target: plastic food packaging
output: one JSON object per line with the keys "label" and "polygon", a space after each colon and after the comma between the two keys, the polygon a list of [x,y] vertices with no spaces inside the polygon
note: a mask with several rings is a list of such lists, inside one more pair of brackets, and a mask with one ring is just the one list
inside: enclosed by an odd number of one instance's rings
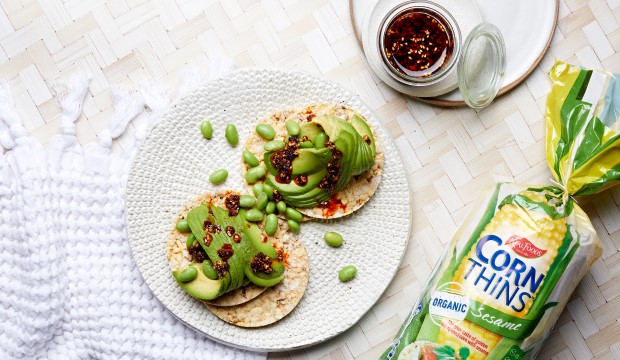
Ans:
{"label": "plastic food packaging", "polygon": [[595,194],[620,182],[620,78],[616,75],[601,71],[587,70],[558,61],[549,74],[553,84],[547,100],[546,115],[546,149],[547,161],[555,180],[552,185],[527,185],[500,183],[480,198],[454,234],[445,253],[437,265],[409,317],[396,335],[395,340],[380,358],[384,360],[518,360],[535,358],[578,283],[601,254],[601,243],[588,217],[572,197]]}

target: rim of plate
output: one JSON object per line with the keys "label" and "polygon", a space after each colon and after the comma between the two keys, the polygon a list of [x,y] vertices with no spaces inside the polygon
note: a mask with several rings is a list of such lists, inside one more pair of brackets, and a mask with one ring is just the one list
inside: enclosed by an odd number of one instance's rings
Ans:
{"label": "rim of plate", "polygon": [[[242,349],[258,351],[286,351],[312,346],[338,335],[355,325],[376,303],[394,278],[407,248],[411,227],[411,195],[403,165],[394,143],[372,111],[356,96],[335,82],[310,74],[293,70],[266,68],[244,68],[206,83],[171,106],[149,133],[134,159],[127,182],[127,193],[125,205],[125,218],[128,239],[136,265],[155,297],[179,320],[213,340]],[[310,263],[308,288],[298,307],[283,319],[266,327],[251,329],[240,328],[218,319],[203,304],[187,295],[172,279],[165,254],[166,237],[176,215],[187,202],[201,193],[227,188],[244,190],[240,173],[236,168],[229,172],[232,186],[219,187],[166,170],[178,154],[166,153],[162,160],[158,152],[164,152],[171,146],[178,150],[185,150],[199,138],[205,141],[197,127],[201,115],[209,115],[218,120],[222,118],[222,110],[247,111],[248,104],[243,103],[250,91],[265,103],[258,101],[259,112],[254,119],[244,119],[241,128],[239,145],[244,143],[244,131],[253,127],[257,120],[279,109],[270,109],[277,104],[282,104],[280,110],[303,104],[307,95],[308,104],[322,102],[346,105],[361,113],[376,130],[384,145],[385,163],[381,182],[375,194],[367,204],[353,214],[341,219],[305,223],[298,237],[305,244]],[[340,257],[364,259],[377,247],[386,253],[390,262],[383,273],[368,272],[363,265],[371,262],[358,263],[357,290],[353,282],[343,284],[341,293],[325,294],[325,289],[332,291],[333,287],[328,286],[335,274],[326,275],[318,270],[335,270],[334,264]],[[364,231],[344,249],[321,249],[322,242],[314,240],[327,229],[338,231],[348,239],[353,239],[349,222],[360,225]],[[327,296],[337,300],[338,310],[342,312],[344,303],[348,316],[333,313],[331,328],[308,329],[309,324],[321,328],[322,323],[316,321],[326,317],[319,305],[311,302],[323,300]],[[223,144],[223,129],[214,120],[214,128],[220,128],[205,147]],[[288,82],[310,85],[307,90],[282,90]],[[292,338],[291,329],[302,334],[289,343],[284,339],[273,338],[287,333]],[[233,156],[240,158],[242,146],[237,146],[230,155],[219,155],[224,162]],[[191,189],[182,191],[173,180],[178,178]],[[173,173],[174,179],[164,185],[161,181],[169,173]],[[210,108],[220,100],[231,107]],[[379,212],[389,209],[395,221]],[[191,164],[184,170],[196,177]],[[170,193],[156,192],[167,186],[171,188]],[[356,296],[354,303],[346,297],[347,293]],[[232,90],[225,92],[217,91],[230,85]],[[373,231],[384,236],[385,240],[377,239]],[[395,229],[376,228],[387,224]],[[190,151],[209,152],[200,147]],[[371,225],[365,216],[374,216]],[[363,292],[367,287],[373,289],[370,294]],[[261,334],[270,335],[268,339],[260,339]],[[178,134],[168,134],[172,127]],[[182,166],[187,163],[186,159],[177,164]],[[156,200],[144,195],[150,192]],[[158,143],[163,138],[171,142]],[[160,171],[146,173],[154,168]],[[361,242],[356,250],[356,240]],[[283,87],[278,90],[269,87]]]}

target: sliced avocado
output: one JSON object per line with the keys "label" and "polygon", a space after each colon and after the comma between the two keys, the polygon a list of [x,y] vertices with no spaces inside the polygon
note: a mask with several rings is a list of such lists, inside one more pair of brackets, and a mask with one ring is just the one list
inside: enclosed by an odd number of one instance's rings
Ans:
{"label": "sliced avocado", "polygon": [[265,152],[263,156],[264,156],[264,161],[267,171],[268,174],[273,174],[271,175],[276,176],[278,173],[277,169],[271,164],[270,156],[275,152],[270,152],[272,151],[268,152]]}
{"label": "sliced avocado", "polygon": [[363,142],[370,146],[371,154],[373,160],[376,155],[376,145],[374,137],[372,132],[369,126],[365,120],[358,115],[354,115],[352,119],[351,118],[351,123],[358,133],[363,137],[367,135],[370,141],[370,144],[367,144],[365,141]]}
{"label": "sliced avocado", "polygon": [[[210,246],[206,246],[204,241],[206,233],[203,227],[206,220],[214,224],[217,222],[209,210],[209,206],[205,204],[202,204],[189,211],[186,218],[192,232],[196,239],[213,262],[222,261],[216,251],[223,245],[221,237],[212,237],[212,241]],[[231,277],[230,272],[220,279],[224,282],[223,289],[229,288],[231,284]]]}
{"label": "sliced avocado", "polygon": [[248,239],[250,243],[254,249],[253,253],[248,258],[248,264],[251,259],[256,253],[261,252],[273,259],[277,258],[277,253],[270,241],[263,242],[262,234],[259,227],[255,224],[248,223],[244,230],[244,232]]}
{"label": "sliced avocado", "polygon": [[278,183],[273,175],[266,175],[265,182],[273,187],[278,190],[278,191],[283,197],[286,200],[288,196],[302,194],[311,190],[317,187],[320,182],[325,176],[327,174],[327,170],[325,167],[315,173],[308,175],[308,179],[306,185],[302,186],[297,185],[293,180],[287,184]]}
{"label": "sliced avocado", "polygon": [[242,264],[247,261],[251,253],[251,247],[247,242],[241,241],[238,243],[234,242],[231,237],[226,234],[225,230],[228,226],[232,226],[235,230],[235,232],[242,231],[242,227],[235,223],[236,217],[229,217],[227,209],[215,206],[211,206],[211,211],[216,222],[222,228],[221,232],[212,235],[214,239],[223,244],[231,244],[233,251],[233,255],[226,261],[230,267],[229,272],[231,276],[231,283],[229,287],[226,291],[234,290],[242,285],[244,275],[243,274]]}
{"label": "sliced avocado", "polygon": [[244,270],[245,274],[250,281],[256,285],[266,287],[270,287],[275,285],[279,283],[283,280],[284,276],[285,269],[284,265],[280,262],[272,262],[272,271],[268,274],[261,272],[254,272],[251,268],[249,263],[245,266]]}
{"label": "sliced avocado", "polygon": [[298,157],[293,160],[292,165],[292,173],[293,177],[302,174],[307,174],[312,173],[322,168],[325,168],[328,163],[333,159],[331,150],[326,148],[322,149],[306,148],[308,149],[300,149]]}
{"label": "sliced avocado", "polygon": [[300,128],[301,128],[299,136],[298,135],[299,139],[303,138],[303,136],[307,136],[310,141],[314,142],[318,134],[323,131],[319,125],[313,122],[307,122],[309,123],[302,124]]}
{"label": "sliced avocado", "polygon": [[286,200],[291,206],[301,208],[308,208],[317,206],[321,202],[329,200],[332,196],[323,189],[317,187],[303,194],[291,196]]}
{"label": "sliced avocado", "polygon": [[199,264],[189,264],[198,270],[198,276],[192,281],[185,283],[179,280],[179,275],[184,269],[178,269],[173,271],[173,275],[178,284],[190,295],[198,299],[205,300],[212,300],[222,294],[221,293],[223,283],[221,279],[216,280],[212,280],[206,277],[202,271]]}
{"label": "sliced avocado", "polygon": [[[354,118],[351,123],[332,115],[316,116],[311,123],[302,124],[300,136],[306,136],[314,142],[319,132],[324,131],[341,155],[337,160],[334,159],[330,149],[301,149],[299,157],[293,160],[293,176],[303,174],[308,176],[308,183],[303,186],[298,186],[293,182],[286,184],[276,183],[277,170],[270,164],[270,153],[265,153],[265,159],[269,173],[264,181],[277,189],[287,203],[294,207],[305,208],[317,206],[321,202],[329,200],[334,193],[343,189],[349,182],[352,176],[358,175],[372,167],[376,151],[371,131],[369,127],[361,117]],[[338,181],[329,193],[325,190],[318,187],[322,179],[327,175],[327,164],[335,160],[340,166],[340,171],[338,175]],[[368,135],[371,141],[370,145],[363,140],[363,135]]]}

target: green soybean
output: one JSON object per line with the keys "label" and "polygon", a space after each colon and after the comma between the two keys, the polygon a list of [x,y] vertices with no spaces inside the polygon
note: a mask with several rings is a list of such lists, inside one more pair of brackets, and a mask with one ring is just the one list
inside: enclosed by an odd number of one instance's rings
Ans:
{"label": "green soybean", "polygon": [[274,213],[276,208],[276,204],[272,201],[269,201],[265,208],[265,212],[268,214],[272,214]]}
{"label": "green soybean", "polygon": [[287,224],[289,228],[292,232],[297,233],[300,231],[300,227],[299,223],[291,219],[290,218],[287,222]]}
{"label": "green soybean", "polygon": [[180,281],[185,283],[194,280],[197,276],[198,272],[196,268],[192,266],[189,266],[189,267],[185,269],[180,273],[178,277]]}
{"label": "green soybean", "polygon": [[214,184],[220,184],[224,182],[227,179],[228,173],[226,169],[218,169],[213,172],[209,177],[209,181]]}
{"label": "green soybean", "polygon": [[262,183],[258,183],[253,185],[252,190],[254,194],[254,195],[258,197],[260,194],[264,192],[264,188]]}
{"label": "green soybean", "polygon": [[269,199],[269,200],[273,200],[273,191],[274,191],[273,187],[265,183],[264,185],[263,183],[263,190]]}
{"label": "green soybean", "polygon": [[297,222],[301,221],[303,217],[301,213],[293,208],[289,207],[286,210],[286,215],[288,218]]}
{"label": "green soybean", "polygon": [[209,139],[213,138],[212,137],[213,132],[212,125],[210,121],[205,120],[200,123],[200,130],[204,138]]}
{"label": "green soybean", "polygon": [[349,281],[355,277],[357,272],[356,266],[352,265],[348,265],[344,267],[338,272],[338,277],[341,282],[345,282]]}
{"label": "green soybean", "polygon": [[287,207],[285,202],[283,201],[279,201],[276,205],[276,207],[279,213],[281,214],[285,214]]}
{"label": "green soybean", "polygon": [[211,261],[207,259],[203,261],[202,266],[202,270],[205,276],[210,279],[213,280],[217,280],[219,277],[217,271],[215,270]]}
{"label": "green soybean", "polygon": [[267,195],[264,193],[260,193],[257,199],[256,206],[257,209],[261,211],[265,209],[269,201]]}
{"label": "green soybean", "polygon": [[225,133],[225,137],[229,144],[233,146],[233,147],[237,145],[239,141],[237,129],[235,125],[233,124],[229,124],[226,126]]}
{"label": "green soybean", "polygon": [[284,149],[285,145],[284,141],[278,140],[271,140],[273,141],[269,141],[264,144],[264,150],[267,151],[278,151]]}
{"label": "green soybean", "polygon": [[310,141],[304,141],[300,143],[300,148],[314,148],[314,144]]}
{"label": "green soybean", "polygon": [[262,220],[264,216],[263,212],[262,212],[259,210],[255,209],[251,209],[246,212],[245,215],[246,220],[253,222],[257,222]]}
{"label": "green soybean", "polygon": [[278,219],[276,215],[274,214],[270,214],[266,217],[264,229],[267,235],[271,235],[275,234],[278,229]]}
{"label": "green soybean", "polygon": [[190,228],[188,223],[186,219],[181,219],[179,220],[178,220],[175,226],[178,231],[181,232],[190,232]]}
{"label": "green soybean", "polygon": [[190,234],[187,238],[186,243],[186,245],[189,249],[189,247],[193,246],[196,241],[196,237],[191,233]]}
{"label": "green soybean", "polygon": [[266,124],[258,124],[255,129],[258,134],[262,137],[267,140],[273,140],[276,134],[275,131],[270,125]]}
{"label": "green soybean", "polygon": [[300,131],[301,131],[300,126],[296,121],[292,120],[288,120],[285,125],[287,130],[288,134],[292,136],[296,136],[299,135]]}
{"label": "green soybean", "polygon": [[325,143],[326,143],[328,139],[327,135],[323,132],[320,132],[316,137],[314,144],[316,149],[320,149],[325,148]]}
{"label": "green soybean", "polygon": [[339,247],[342,245],[343,241],[343,237],[339,234],[335,232],[326,232],[324,235],[324,239],[327,244],[332,247]]}
{"label": "green soybean", "polygon": [[259,180],[266,174],[266,171],[265,167],[261,166],[257,166],[250,169],[248,171],[245,176],[246,182],[250,184],[256,183]]}
{"label": "green soybean", "polygon": [[256,198],[250,195],[242,195],[241,197],[240,195],[239,203],[241,207],[245,208],[249,208],[253,206],[256,202]]}
{"label": "green soybean", "polygon": [[244,152],[243,150],[242,156],[245,162],[251,167],[255,167],[259,165],[260,164],[259,161],[253,153],[249,151],[245,150]]}

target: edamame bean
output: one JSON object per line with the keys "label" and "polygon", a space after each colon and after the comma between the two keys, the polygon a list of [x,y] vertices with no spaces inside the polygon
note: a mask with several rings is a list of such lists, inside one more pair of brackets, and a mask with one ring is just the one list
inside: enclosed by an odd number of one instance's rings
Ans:
{"label": "edamame bean", "polygon": [[248,171],[245,176],[246,182],[250,184],[256,183],[256,182],[266,175],[266,171],[265,167],[261,166],[257,166],[250,169]]}
{"label": "edamame bean", "polygon": [[256,157],[252,152],[245,150],[247,151],[243,151],[242,156],[245,162],[251,167],[255,167],[259,165],[260,164],[258,159]]}
{"label": "edamame bean", "polygon": [[225,137],[229,144],[233,146],[233,147],[237,145],[239,140],[236,126],[233,124],[229,124],[226,126],[225,133]]}
{"label": "edamame bean", "polygon": [[325,142],[327,142],[328,138],[326,134],[324,132],[320,132],[316,137],[314,144],[316,149],[320,149],[325,148]]}
{"label": "edamame bean", "polygon": [[241,197],[240,195],[239,203],[241,207],[245,208],[249,208],[253,206],[256,202],[256,198],[250,195],[242,195]]}
{"label": "edamame bean", "polygon": [[210,121],[205,120],[200,123],[200,130],[204,138],[209,139],[213,138],[212,137],[213,132],[212,125]]}
{"label": "edamame bean", "polygon": [[293,220],[289,219],[287,222],[287,224],[289,228],[292,232],[297,233],[300,231],[300,227],[299,223]]}
{"label": "edamame bean", "polygon": [[304,141],[300,143],[300,148],[314,148],[314,144],[310,141]]}
{"label": "edamame bean", "polygon": [[283,201],[279,201],[276,205],[276,207],[279,213],[281,214],[285,214],[287,207],[285,202]]}
{"label": "edamame bean", "polygon": [[176,224],[175,226],[178,231],[181,232],[190,232],[190,228],[186,219],[180,219]]}
{"label": "edamame bean", "polygon": [[271,235],[275,234],[278,229],[278,219],[276,215],[274,214],[270,214],[266,217],[264,230],[267,235]]}
{"label": "edamame bean", "polygon": [[285,125],[287,130],[288,134],[292,136],[296,136],[299,135],[300,131],[301,131],[300,126],[296,121],[292,120],[288,120]]}
{"label": "edamame bean", "polygon": [[264,144],[264,150],[267,151],[278,151],[284,149],[285,145],[284,141],[278,140],[271,140],[273,141],[269,141]]}
{"label": "edamame bean", "polygon": [[219,277],[217,271],[215,270],[211,261],[207,259],[203,261],[202,266],[202,270],[205,276],[210,279],[213,280],[217,280]]}
{"label": "edamame bean", "polygon": [[274,213],[276,208],[276,204],[272,201],[269,201],[265,208],[265,212],[268,214],[272,214]]}
{"label": "edamame bean", "polygon": [[269,201],[267,195],[264,193],[260,193],[257,199],[256,206],[257,209],[261,211],[265,209]]}
{"label": "edamame bean", "polygon": [[189,249],[189,247],[193,246],[196,241],[196,237],[191,233],[190,234],[187,238],[186,243],[186,245]]}
{"label": "edamame bean", "polygon": [[258,184],[253,185],[252,189],[255,196],[257,197],[262,193],[264,192],[264,188],[262,183],[258,183]]}
{"label": "edamame bean", "polygon": [[270,125],[266,124],[258,124],[255,129],[258,134],[262,137],[267,140],[273,140],[276,134],[275,131]]}
{"label": "edamame bean", "polygon": [[273,200],[273,191],[274,191],[273,187],[265,183],[264,185],[263,183],[263,190],[269,199],[269,200]]}
{"label": "edamame bean", "polygon": [[257,222],[262,220],[264,216],[264,214],[259,210],[255,209],[251,209],[246,212],[245,215],[246,220],[253,222]]}
{"label": "edamame bean", "polygon": [[180,273],[178,277],[180,281],[185,283],[189,282],[193,280],[197,277],[198,272],[196,268],[192,266],[189,266],[189,267],[185,269]]}
{"label": "edamame bean", "polygon": [[347,265],[340,270],[338,274],[338,277],[341,282],[346,282],[352,280],[356,275],[357,270],[355,266],[353,265]]}
{"label": "edamame bean", "polygon": [[220,169],[216,170],[210,175],[209,180],[211,183],[216,184],[220,184],[224,182],[227,178],[228,174],[227,170],[223,169]]}
{"label": "edamame bean", "polygon": [[326,232],[324,235],[324,239],[327,244],[332,247],[339,247],[342,245],[343,241],[343,237],[339,234],[335,232]]}
{"label": "edamame bean", "polygon": [[286,215],[288,218],[297,222],[301,221],[303,217],[301,213],[293,208],[289,207],[286,210]]}

